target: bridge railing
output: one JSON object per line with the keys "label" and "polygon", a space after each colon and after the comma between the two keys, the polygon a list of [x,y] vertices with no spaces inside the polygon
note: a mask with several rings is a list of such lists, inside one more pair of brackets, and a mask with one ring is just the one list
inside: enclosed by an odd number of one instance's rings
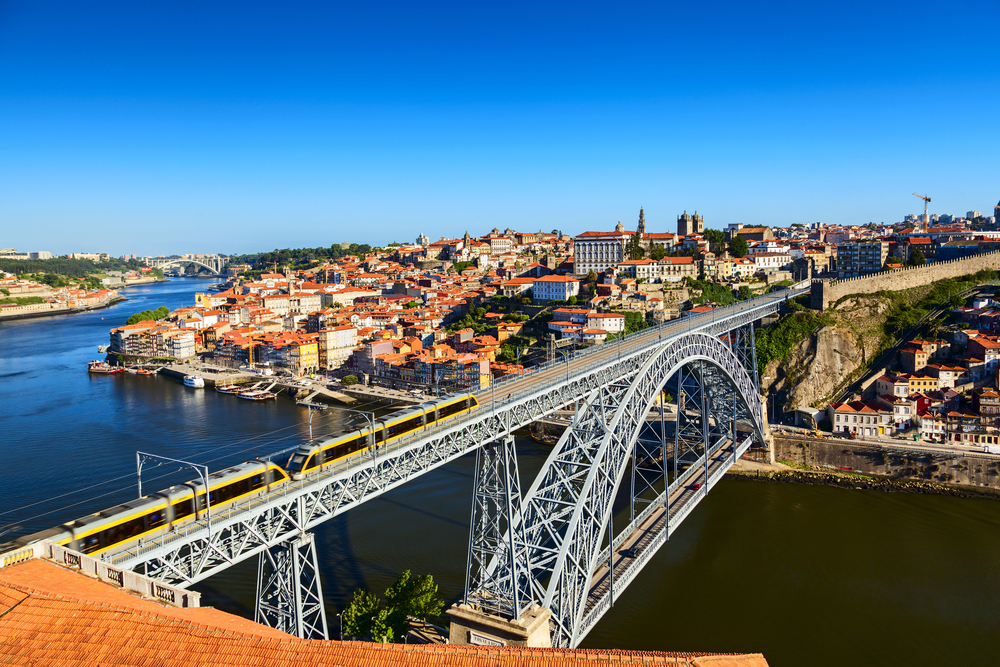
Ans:
{"label": "bridge railing", "polygon": [[566,353],[566,358],[549,361],[529,369],[526,373],[509,375],[498,378],[491,378],[490,386],[498,386],[517,381],[521,378],[594,354],[608,353],[609,349],[619,347],[623,355],[651,347],[659,343],[660,334],[668,334],[689,333],[754,309],[766,307],[797,297],[808,287],[808,281],[803,281],[780,292],[764,295],[741,301],[703,313],[666,321],[654,326],[622,336],[613,343],[608,343]]}

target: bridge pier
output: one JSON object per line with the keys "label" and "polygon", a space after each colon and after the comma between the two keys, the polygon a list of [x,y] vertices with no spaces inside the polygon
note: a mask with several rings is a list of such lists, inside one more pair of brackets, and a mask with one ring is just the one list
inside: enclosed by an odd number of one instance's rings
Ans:
{"label": "bridge pier", "polygon": [[446,613],[450,616],[449,644],[468,645],[533,647],[546,648],[551,647],[551,636],[549,622],[552,615],[550,611],[537,605],[532,605],[518,619],[506,619],[465,604],[453,605]]}
{"label": "bridge pier", "polygon": [[304,639],[329,639],[314,537],[314,533],[304,532],[261,553],[259,557],[255,621]]}

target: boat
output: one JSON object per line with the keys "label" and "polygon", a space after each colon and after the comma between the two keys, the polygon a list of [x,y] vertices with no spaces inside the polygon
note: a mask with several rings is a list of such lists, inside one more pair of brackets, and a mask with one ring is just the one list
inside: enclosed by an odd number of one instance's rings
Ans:
{"label": "boat", "polygon": [[257,401],[263,401],[276,398],[276,394],[264,391],[257,390],[253,391],[246,391],[237,394],[237,397],[243,399]]}
{"label": "boat", "polygon": [[238,394],[242,392],[244,388],[239,385],[231,384],[225,385],[218,385],[214,388],[217,392],[227,394]]}
{"label": "boat", "polygon": [[157,371],[148,369],[143,368],[139,368],[136,372],[140,375],[155,375]]}
{"label": "boat", "polygon": [[88,371],[92,373],[103,374],[114,374],[123,372],[124,368],[112,366],[103,361],[94,360],[88,363]]}
{"label": "boat", "polygon": [[199,376],[193,375],[186,375],[183,379],[184,385],[189,387],[198,388],[204,388],[205,384],[204,379]]}

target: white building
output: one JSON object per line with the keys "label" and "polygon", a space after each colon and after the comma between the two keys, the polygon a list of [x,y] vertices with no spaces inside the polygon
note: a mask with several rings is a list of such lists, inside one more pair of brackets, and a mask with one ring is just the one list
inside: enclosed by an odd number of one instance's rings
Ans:
{"label": "white building", "polygon": [[792,258],[788,253],[770,252],[757,252],[747,256],[754,262],[758,271],[763,271],[769,273],[777,271],[789,266],[792,262]]}
{"label": "white building", "polygon": [[579,274],[585,274],[591,271],[600,273],[625,260],[625,247],[633,232],[627,232],[623,230],[608,232],[597,232],[593,231],[583,232],[574,238],[574,271]]}
{"label": "white building", "polygon": [[556,301],[566,301],[572,296],[576,296],[579,292],[580,285],[578,280],[563,276],[552,275],[534,279],[532,290],[533,300],[537,302]]}
{"label": "white building", "polygon": [[609,333],[619,333],[625,330],[625,320],[624,316],[616,313],[591,313],[586,317],[587,328],[595,330],[599,329]]}

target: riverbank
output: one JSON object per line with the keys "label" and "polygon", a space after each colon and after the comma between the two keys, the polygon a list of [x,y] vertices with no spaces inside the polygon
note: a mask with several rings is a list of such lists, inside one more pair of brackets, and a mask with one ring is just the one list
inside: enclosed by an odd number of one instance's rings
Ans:
{"label": "riverbank", "polygon": [[[28,319],[53,316],[74,314],[103,309],[107,308],[117,303],[128,300],[127,297],[117,295],[101,303],[83,307],[49,308],[40,308],[28,311],[9,314],[0,315],[0,322]],[[36,304],[39,306],[48,306],[52,304]],[[26,309],[32,306],[25,306]]]}
{"label": "riverbank", "polygon": [[809,466],[799,466],[793,467],[782,464],[762,464],[755,462],[738,461],[726,474],[727,478],[736,480],[829,486],[858,490],[873,490],[891,493],[904,493],[972,498],[986,498],[1000,500],[1000,491],[990,488],[979,488],[947,484],[938,482],[886,477],[844,471],[813,468]]}

